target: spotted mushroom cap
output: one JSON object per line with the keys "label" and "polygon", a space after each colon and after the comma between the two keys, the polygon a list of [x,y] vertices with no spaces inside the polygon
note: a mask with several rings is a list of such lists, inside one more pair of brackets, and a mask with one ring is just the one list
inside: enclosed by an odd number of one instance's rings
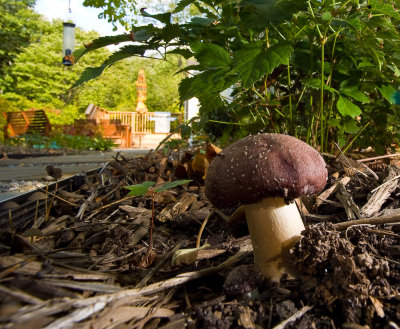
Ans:
{"label": "spotted mushroom cap", "polygon": [[222,208],[234,206],[239,203],[246,204],[255,203],[266,197],[283,197],[292,198],[319,193],[325,185],[327,180],[327,170],[324,160],[318,152],[306,143],[296,138],[287,135],[277,134],[260,134],[245,137],[225,148],[211,163],[208,169],[205,184],[205,193],[210,202],[217,207]]}

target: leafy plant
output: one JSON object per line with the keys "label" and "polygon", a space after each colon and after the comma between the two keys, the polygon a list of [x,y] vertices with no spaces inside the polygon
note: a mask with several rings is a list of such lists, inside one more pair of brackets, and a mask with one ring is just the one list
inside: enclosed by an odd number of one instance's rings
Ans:
{"label": "leafy plant", "polygon": [[108,151],[112,149],[115,145],[112,140],[103,138],[99,136],[95,137],[81,136],[75,136],[63,134],[57,134],[51,137],[36,135],[26,134],[9,139],[5,140],[6,144],[13,146],[23,146],[32,148],[45,149],[55,149],[60,148],[76,150],[91,150]]}
{"label": "leafy plant", "polygon": [[160,192],[179,186],[189,183],[192,180],[178,180],[174,181],[168,182],[154,188],[155,182],[144,182],[140,184],[124,186],[124,188],[131,191],[127,194],[130,196],[141,196],[146,194],[150,194],[152,201],[152,216],[150,228],[149,245],[144,261],[148,264],[152,262],[153,254],[152,255],[153,243],[153,234],[155,211],[155,195]]}
{"label": "leafy plant", "polygon": [[[163,59],[170,53],[178,54],[187,59],[194,57],[197,64],[186,67],[186,71],[199,73],[188,77],[181,82],[179,90],[182,102],[196,96],[201,103],[199,127],[213,139],[226,143],[251,133],[262,132],[288,133],[302,139],[324,151],[335,152],[337,146],[346,148],[373,146],[379,153],[399,142],[399,123],[392,96],[400,85],[400,35],[399,31],[400,17],[399,9],[385,0],[308,1],[292,0],[246,0],[220,1],[181,0],[173,11],[153,15],[144,10],[141,14],[159,21],[159,25],[149,25],[137,27],[130,36],[103,37],[96,40],[87,48],[75,54],[77,59],[93,50],[113,43],[117,40],[130,43],[113,54],[97,68],[87,68],[78,83],[82,83],[99,75],[108,67],[120,60],[132,56],[144,56],[156,51]],[[173,17],[192,3],[201,9],[201,14],[182,24],[173,23]],[[228,88],[232,91],[229,98],[220,94]]]}

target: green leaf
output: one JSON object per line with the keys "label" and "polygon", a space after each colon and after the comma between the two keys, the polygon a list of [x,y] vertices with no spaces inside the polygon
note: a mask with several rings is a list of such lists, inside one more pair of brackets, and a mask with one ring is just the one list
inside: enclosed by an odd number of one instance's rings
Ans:
{"label": "green leaf", "polygon": [[176,181],[168,182],[159,187],[155,188],[155,192],[159,192],[167,190],[178,186],[186,184],[192,181],[193,180],[178,180]]}
{"label": "green leaf", "polygon": [[174,10],[173,13],[177,13],[182,11],[188,6],[192,4],[195,0],[182,0],[180,1],[179,1]]}
{"label": "green leaf", "polygon": [[138,31],[135,31],[134,36],[134,41],[141,42],[147,41],[151,36],[150,31],[146,30],[148,29],[143,28]]}
{"label": "green leaf", "polygon": [[154,186],[155,182],[143,182],[142,184],[138,184],[134,185],[124,186],[124,188],[130,190],[130,191],[128,194],[128,195],[133,196],[141,196],[145,194],[146,194],[150,187]]}
{"label": "green leaf", "polygon": [[339,113],[343,116],[349,116],[353,118],[354,118],[360,115],[362,111],[359,107],[346,98],[342,96],[340,96],[338,101],[337,102],[337,106]]}
{"label": "green leaf", "polygon": [[191,44],[191,48],[195,53],[195,57],[201,66],[205,67],[210,67],[214,68],[221,67],[229,67],[231,62],[231,58],[228,52],[221,47],[215,44],[207,43],[197,43],[192,45]]}
{"label": "green leaf", "polygon": [[327,21],[328,21],[332,18],[332,14],[329,12],[324,12],[322,15],[322,20]]}
{"label": "green leaf", "polygon": [[88,44],[85,48],[81,48],[75,51],[74,53],[75,61],[77,61],[85,54],[94,50],[105,47],[111,45],[120,44],[118,43],[132,41],[131,36],[128,34],[119,34],[121,35],[109,36],[101,37],[92,41],[92,42]]}
{"label": "green leaf", "polygon": [[141,9],[141,12],[142,16],[152,18],[157,20],[165,24],[170,24],[171,20],[171,14],[170,12],[159,14],[152,15],[152,14],[147,13],[145,9]]}
{"label": "green leaf", "polygon": [[385,56],[383,52],[381,51],[376,50],[371,48],[370,50],[372,53],[374,59],[379,68],[379,71],[381,71]]}
{"label": "green leaf", "polygon": [[264,49],[264,45],[262,41],[258,41],[250,43],[234,53],[233,62],[234,68],[234,72],[237,72],[243,84],[243,88],[247,88],[256,81],[265,75],[271,73],[278,66],[282,64],[287,66],[291,53],[293,52],[293,48],[286,42],[281,42],[270,47],[271,48]]}
{"label": "green leaf", "polygon": [[117,51],[112,54],[103,64],[104,65],[109,66],[113,64],[118,61],[134,56],[143,56],[148,47],[147,45],[128,45],[121,48]]}
{"label": "green leaf", "polygon": [[167,52],[169,54],[178,54],[182,56],[186,59],[193,57],[193,53],[188,49],[176,48]]}
{"label": "green leaf", "polygon": [[201,95],[209,93],[218,93],[226,89],[236,83],[238,79],[237,75],[233,74],[230,68],[221,68],[221,69],[206,71],[196,75],[193,77],[182,80],[179,86],[179,90],[181,101],[187,100],[193,97],[198,97]]}
{"label": "green leaf", "polygon": [[355,86],[351,88],[342,88],[340,89],[340,93],[353,98],[353,99],[362,103],[369,103],[370,101],[370,100],[362,91],[358,90],[356,86]]}
{"label": "green leaf", "polygon": [[360,129],[357,124],[357,121],[353,119],[347,118],[346,119],[343,124],[344,131],[347,133],[354,134],[356,134],[359,130]]}
{"label": "green leaf", "polygon": [[312,78],[305,78],[304,81],[305,86],[318,90],[320,90],[321,86],[321,81],[320,79]]}
{"label": "green leaf", "polygon": [[97,67],[89,67],[85,68],[78,80],[73,84],[71,88],[74,88],[88,81],[96,78],[101,75],[104,70],[107,67],[104,65]]}
{"label": "green leaf", "polygon": [[385,3],[381,0],[370,0],[369,3],[374,11],[387,15],[395,19],[400,20],[400,15],[399,11],[394,8],[394,5],[387,3]]}
{"label": "green leaf", "polygon": [[242,20],[242,24],[252,27],[264,27],[271,23],[274,24],[278,24],[286,20],[290,20],[293,14],[302,10],[306,9],[307,3],[306,1],[296,0],[245,0],[240,3],[240,16]]}
{"label": "green leaf", "polygon": [[189,26],[192,25],[207,27],[211,25],[216,20],[213,18],[207,18],[199,17],[195,17],[191,19]]}
{"label": "green leaf", "polygon": [[396,92],[396,89],[389,85],[384,86],[378,87],[378,89],[383,97],[387,100],[392,104],[395,104],[393,96]]}
{"label": "green leaf", "polygon": [[329,126],[339,128],[341,127],[340,120],[335,118],[332,118],[328,119],[328,122]]}

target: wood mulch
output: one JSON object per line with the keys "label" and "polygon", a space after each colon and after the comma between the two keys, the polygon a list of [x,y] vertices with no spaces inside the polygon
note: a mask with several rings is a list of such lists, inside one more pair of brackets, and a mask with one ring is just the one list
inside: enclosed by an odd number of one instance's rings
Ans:
{"label": "wood mulch", "polygon": [[[5,328],[119,328],[400,328],[400,208],[399,189],[400,169],[393,158],[357,160],[353,157],[326,158],[329,170],[329,179],[325,189],[318,197],[303,198],[298,204],[303,213],[306,229],[300,242],[291,251],[292,261],[302,273],[298,280],[283,278],[279,284],[271,284],[262,278],[253,266],[252,249],[243,212],[239,209],[215,209],[205,198],[203,191],[203,176],[215,150],[209,147],[166,154],[151,152],[143,157],[128,159],[118,156],[97,174],[87,176],[83,184],[45,191],[48,199],[27,201],[23,206],[7,210],[0,219],[0,327]],[[187,178],[192,182],[159,193],[133,197],[124,186],[150,181],[160,184],[173,180]],[[150,226],[154,215],[154,227],[150,242]]]}

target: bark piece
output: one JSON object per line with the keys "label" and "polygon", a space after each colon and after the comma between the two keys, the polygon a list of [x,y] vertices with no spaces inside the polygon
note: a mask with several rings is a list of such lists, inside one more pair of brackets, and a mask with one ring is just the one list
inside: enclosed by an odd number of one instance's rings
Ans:
{"label": "bark piece", "polygon": [[396,166],[388,166],[388,173],[382,185],[376,189],[374,191],[372,195],[367,202],[361,209],[361,213],[362,217],[371,217],[377,214],[383,205],[389,197],[394,190],[398,187],[398,179],[392,179],[400,175],[400,168]]}

